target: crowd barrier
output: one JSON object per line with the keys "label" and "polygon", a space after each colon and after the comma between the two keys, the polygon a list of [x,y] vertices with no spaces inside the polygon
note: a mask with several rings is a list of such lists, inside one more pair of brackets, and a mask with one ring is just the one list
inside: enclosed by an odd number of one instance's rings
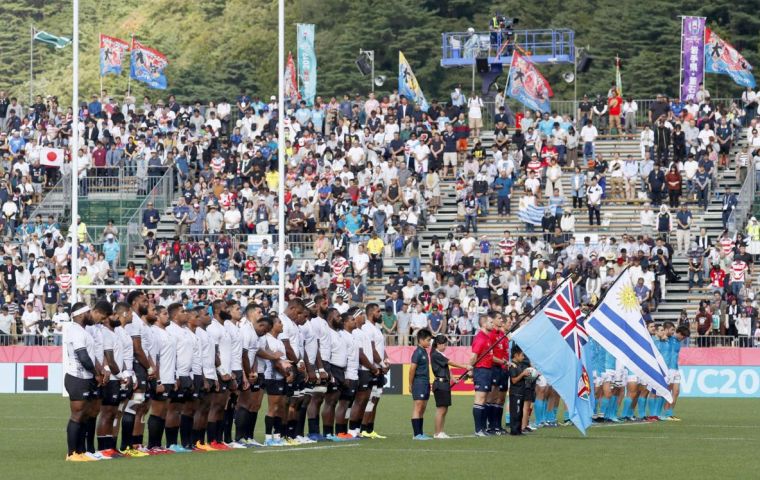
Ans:
{"label": "crowd barrier", "polygon": [[[727,348],[686,348],[681,350],[680,360],[681,384],[681,397],[742,398],[760,398],[760,349]],[[23,346],[0,347],[0,393],[63,393],[62,351],[60,347],[50,346],[27,347]],[[385,393],[394,394],[409,394],[408,375],[409,363],[415,347],[386,347],[391,366],[390,370],[386,376]],[[473,354],[468,347],[450,347],[446,349],[447,358],[456,363],[467,363]],[[468,379],[457,384],[453,389],[454,395],[467,395],[473,392],[472,380]],[[456,379],[465,371],[452,368],[452,378]]]}

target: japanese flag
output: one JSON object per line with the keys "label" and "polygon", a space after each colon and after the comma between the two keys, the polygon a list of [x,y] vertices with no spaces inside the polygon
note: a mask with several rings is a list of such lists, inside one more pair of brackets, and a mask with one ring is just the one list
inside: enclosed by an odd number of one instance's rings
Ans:
{"label": "japanese flag", "polygon": [[40,148],[40,164],[44,166],[57,167],[62,167],[64,162],[64,150],[55,148]]}

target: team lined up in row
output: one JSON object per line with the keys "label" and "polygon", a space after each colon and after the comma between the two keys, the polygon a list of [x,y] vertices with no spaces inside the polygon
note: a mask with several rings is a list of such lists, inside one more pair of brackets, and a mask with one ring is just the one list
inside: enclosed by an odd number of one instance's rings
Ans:
{"label": "team lined up in row", "polygon": [[[375,303],[340,314],[321,295],[308,302],[293,298],[281,316],[269,315],[254,303],[244,309],[235,300],[221,300],[187,309],[178,303],[164,307],[154,305],[142,291],[132,291],[125,302],[113,305],[102,299],[91,308],[81,301],[72,307],[72,320],[64,336],[65,388],[70,398],[71,414],[67,429],[68,461],[92,461],[124,455],[133,456],[197,450],[224,450],[260,446],[252,437],[264,393],[268,394],[268,408],[265,418],[265,446],[293,445],[330,439],[383,438],[374,431],[374,420],[389,364],[380,327],[381,311]],[[148,443],[143,447],[144,423],[148,425]],[[116,448],[120,424],[122,442]],[[308,418],[309,436],[304,435]]]}

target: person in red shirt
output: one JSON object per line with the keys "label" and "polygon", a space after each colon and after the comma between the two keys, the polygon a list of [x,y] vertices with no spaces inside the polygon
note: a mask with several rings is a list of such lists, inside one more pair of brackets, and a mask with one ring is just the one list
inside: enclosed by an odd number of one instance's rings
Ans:
{"label": "person in red shirt", "polygon": [[616,88],[614,95],[608,98],[609,125],[610,129],[610,134],[615,135],[620,133],[621,125],[620,119],[623,102],[622,98]]}
{"label": "person in red shirt", "polygon": [[490,334],[492,330],[492,319],[486,315],[481,315],[479,319],[479,330],[473,339],[472,350],[473,354],[470,363],[473,367],[474,396],[473,415],[475,426],[475,435],[479,437],[487,436],[487,421],[490,411],[487,407],[486,402],[487,395],[491,391],[492,381],[493,353],[492,347],[493,343]]}
{"label": "person in red shirt", "polygon": [[509,341],[506,335],[506,330],[501,313],[496,313],[493,322],[493,328],[489,334],[491,342],[494,344],[493,352],[492,379],[492,386],[487,398],[486,408],[490,410],[488,420],[488,433],[499,435],[505,434],[506,430],[501,425],[501,419],[503,416],[506,394],[508,390],[509,382],[508,366],[509,360]]}
{"label": "person in red shirt", "polygon": [[713,264],[711,271],[710,269],[711,291],[714,292],[718,292],[722,294],[724,290],[725,286],[726,273],[720,268],[719,264]]}
{"label": "person in red shirt", "polygon": [[244,270],[247,275],[251,276],[256,273],[256,272],[258,268],[257,264],[253,256],[248,256],[248,259],[245,261],[244,266]]}

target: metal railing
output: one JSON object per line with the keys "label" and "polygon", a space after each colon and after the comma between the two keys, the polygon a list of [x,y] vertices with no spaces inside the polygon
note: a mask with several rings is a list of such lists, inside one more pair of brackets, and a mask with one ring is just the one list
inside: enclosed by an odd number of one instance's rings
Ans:
{"label": "metal railing", "polygon": [[62,346],[62,334],[56,334],[40,335],[42,334],[28,335],[19,333],[17,334],[0,334],[0,348],[7,346]]}
{"label": "metal railing", "polygon": [[126,223],[126,228],[121,228],[119,234],[119,241],[122,247],[120,258],[120,264],[117,268],[122,267],[133,251],[135,247],[143,244],[142,229],[142,219],[143,213],[147,208],[147,203],[152,202],[154,208],[161,212],[172,206],[174,198],[174,173],[172,169],[168,169],[163,176],[157,179],[156,183],[151,185],[152,188],[148,191],[143,201]]}
{"label": "metal railing", "polygon": [[755,198],[756,188],[756,173],[754,163],[750,157],[746,168],[746,177],[737,196],[738,203],[730,215],[727,223],[727,227],[731,236],[742,230],[747,222],[749,214],[752,209]]}
{"label": "metal railing", "polygon": [[142,176],[129,171],[124,167],[98,167],[89,169],[86,177],[79,180],[79,187],[78,192],[80,198],[91,198],[95,195],[100,196],[112,195],[116,198],[123,198],[147,196],[166,173],[172,171],[170,167],[159,167],[164,172],[160,175],[154,175]]}
{"label": "metal railing", "polygon": [[572,62],[575,54],[574,43],[574,31],[569,29],[544,29],[540,30],[519,30],[495,32],[488,31],[470,32],[447,32],[442,34],[442,49],[441,66],[464,66],[471,65],[475,62],[475,58],[488,56],[490,63],[507,63],[511,57],[512,46],[517,45],[522,52],[529,55],[534,62]]}
{"label": "metal railing", "polygon": [[[29,216],[30,219],[34,219],[37,214],[41,214],[49,209],[53,209],[58,210],[62,205],[63,209],[59,212],[58,217],[63,216],[63,210],[66,210],[67,200],[70,199],[71,183],[70,173],[65,175],[61,175],[57,183],[51,188],[47,190],[41,202],[37,204]],[[55,197],[60,197],[60,202],[55,202]]]}

